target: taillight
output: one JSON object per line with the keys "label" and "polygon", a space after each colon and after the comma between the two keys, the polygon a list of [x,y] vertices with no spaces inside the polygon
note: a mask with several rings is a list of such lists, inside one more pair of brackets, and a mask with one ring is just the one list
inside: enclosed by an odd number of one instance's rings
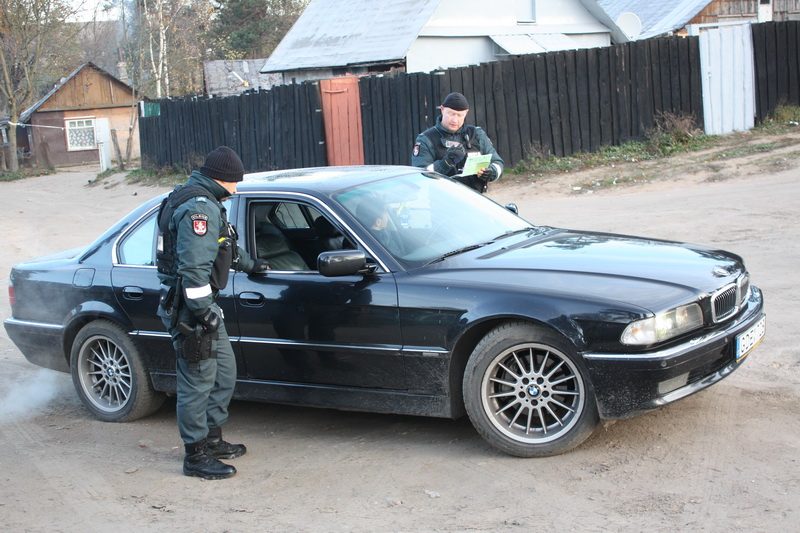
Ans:
{"label": "taillight", "polygon": [[13,285],[9,284],[8,289],[9,302],[11,306],[14,306],[16,301],[15,295],[15,291]]}

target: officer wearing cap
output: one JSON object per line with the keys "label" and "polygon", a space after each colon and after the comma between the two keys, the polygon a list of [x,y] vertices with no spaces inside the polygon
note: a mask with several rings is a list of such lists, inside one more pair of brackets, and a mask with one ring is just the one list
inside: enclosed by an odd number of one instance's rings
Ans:
{"label": "officer wearing cap", "polygon": [[201,168],[192,172],[186,183],[176,188],[162,203],[158,218],[159,226],[157,265],[162,288],[158,314],[171,336],[177,355],[177,419],[180,434],[185,446],[183,474],[208,479],[220,479],[233,476],[237,469],[219,460],[236,458],[247,452],[243,444],[231,444],[222,439],[222,427],[228,417],[228,409],[236,379],[236,362],[225,326],[222,311],[215,301],[218,292],[226,286],[230,268],[250,273],[263,272],[269,267],[264,260],[253,260],[238,247],[236,231],[228,222],[222,200],[235,194],[238,182],[242,181],[244,172],[243,164],[234,150],[223,145],[210,152]]}
{"label": "officer wearing cap", "polygon": [[[469,111],[469,105],[465,96],[457,91],[447,95],[440,106],[441,116],[437,117],[436,125],[419,134],[416,139],[413,149],[411,161],[412,166],[424,168],[449,176],[482,193],[486,191],[488,182],[497,180],[502,174],[504,166],[503,160],[497,153],[490,139],[483,129],[475,126],[465,126],[464,122]],[[488,167],[480,171],[477,175],[465,176],[460,175],[467,157],[468,153],[491,154],[491,161]]]}

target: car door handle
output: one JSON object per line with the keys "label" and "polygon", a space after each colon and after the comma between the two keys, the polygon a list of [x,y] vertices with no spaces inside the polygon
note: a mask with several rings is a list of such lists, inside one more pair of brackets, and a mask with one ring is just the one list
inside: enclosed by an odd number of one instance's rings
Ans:
{"label": "car door handle", "polygon": [[263,305],[265,301],[265,297],[261,294],[256,292],[244,292],[239,294],[239,299],[243,305],[252,306],[259,306]]}
{"label": "car door handle", "polygon": [[123,297],[130,300],[141,300],[144,295],[144,291],[142,288],[134,286],[126,286],[122,289]]}

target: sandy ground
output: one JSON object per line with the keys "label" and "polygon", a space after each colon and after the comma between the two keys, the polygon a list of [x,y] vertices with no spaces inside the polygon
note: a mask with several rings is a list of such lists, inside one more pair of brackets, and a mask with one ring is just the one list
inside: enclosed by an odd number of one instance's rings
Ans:
{"label": "sandy ground", "polygon": [[[800,355],[793,326],[800,321],[795,276],[800,259],[798,216],[800,135],[788,135],[778,145],[721,156],[723,148],[655,164],[639,163],[522,183],[510,176],[489,191],[500,202],[516,201],[523,216],[536,223],[634,234],[714,244],[744,255],[754,282],[765,291],[768,316],[767,338],[736,374],[711,388],[675,404],[637,418],[606,425],[578,449],[558,457],[525,460],[505,456],[489,447],[466,422],[356,413],[234,402],[227,435],[248,445],[249,453],[235,462],[240,474],[230,480],[207,482],[181,476],[181,450],[171,401],[154,416],[130,424],[108,424],[92,419],[78,401],[69,376],[30,365],[0,329],[0,522],[4,531],[262,531],[530,531],[544,528],[574,531],[797,531],[800,523]],[[0,185],[10,214],[3,227],[0,272],[6,273],[15,262],[86,243],[138,203],[164,190],[124,184],[117,179],[88,188],[96,170],[82,169]],[[1,275],[0,318],[8,318],[7,277]],[[735,145],[753,146],[757,141],[742,136]]]}

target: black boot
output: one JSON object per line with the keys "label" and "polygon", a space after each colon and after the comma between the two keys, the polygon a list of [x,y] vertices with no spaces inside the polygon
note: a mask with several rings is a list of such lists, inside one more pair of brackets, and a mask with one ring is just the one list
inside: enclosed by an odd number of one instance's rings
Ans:
{"label": "black boot", "polygon": [[233,459],[243,455],[247,452],[245,445],[241,444],[232,444],[227,442],[222,439],[222,431],[220,427],[213,427],[209,429],[206,448],[209,455],[219,459]]}
{"label": "black boot", "polygon": [[185,445],[186,454],[184,460],[183,469],[183,473],[188,476],[194,476],[209,480],[223,479],[231,477],[236,474],[236,470],[233,466],[223,463],[209,453],[206,448],[206,441],[204,440],[197,443]]}

